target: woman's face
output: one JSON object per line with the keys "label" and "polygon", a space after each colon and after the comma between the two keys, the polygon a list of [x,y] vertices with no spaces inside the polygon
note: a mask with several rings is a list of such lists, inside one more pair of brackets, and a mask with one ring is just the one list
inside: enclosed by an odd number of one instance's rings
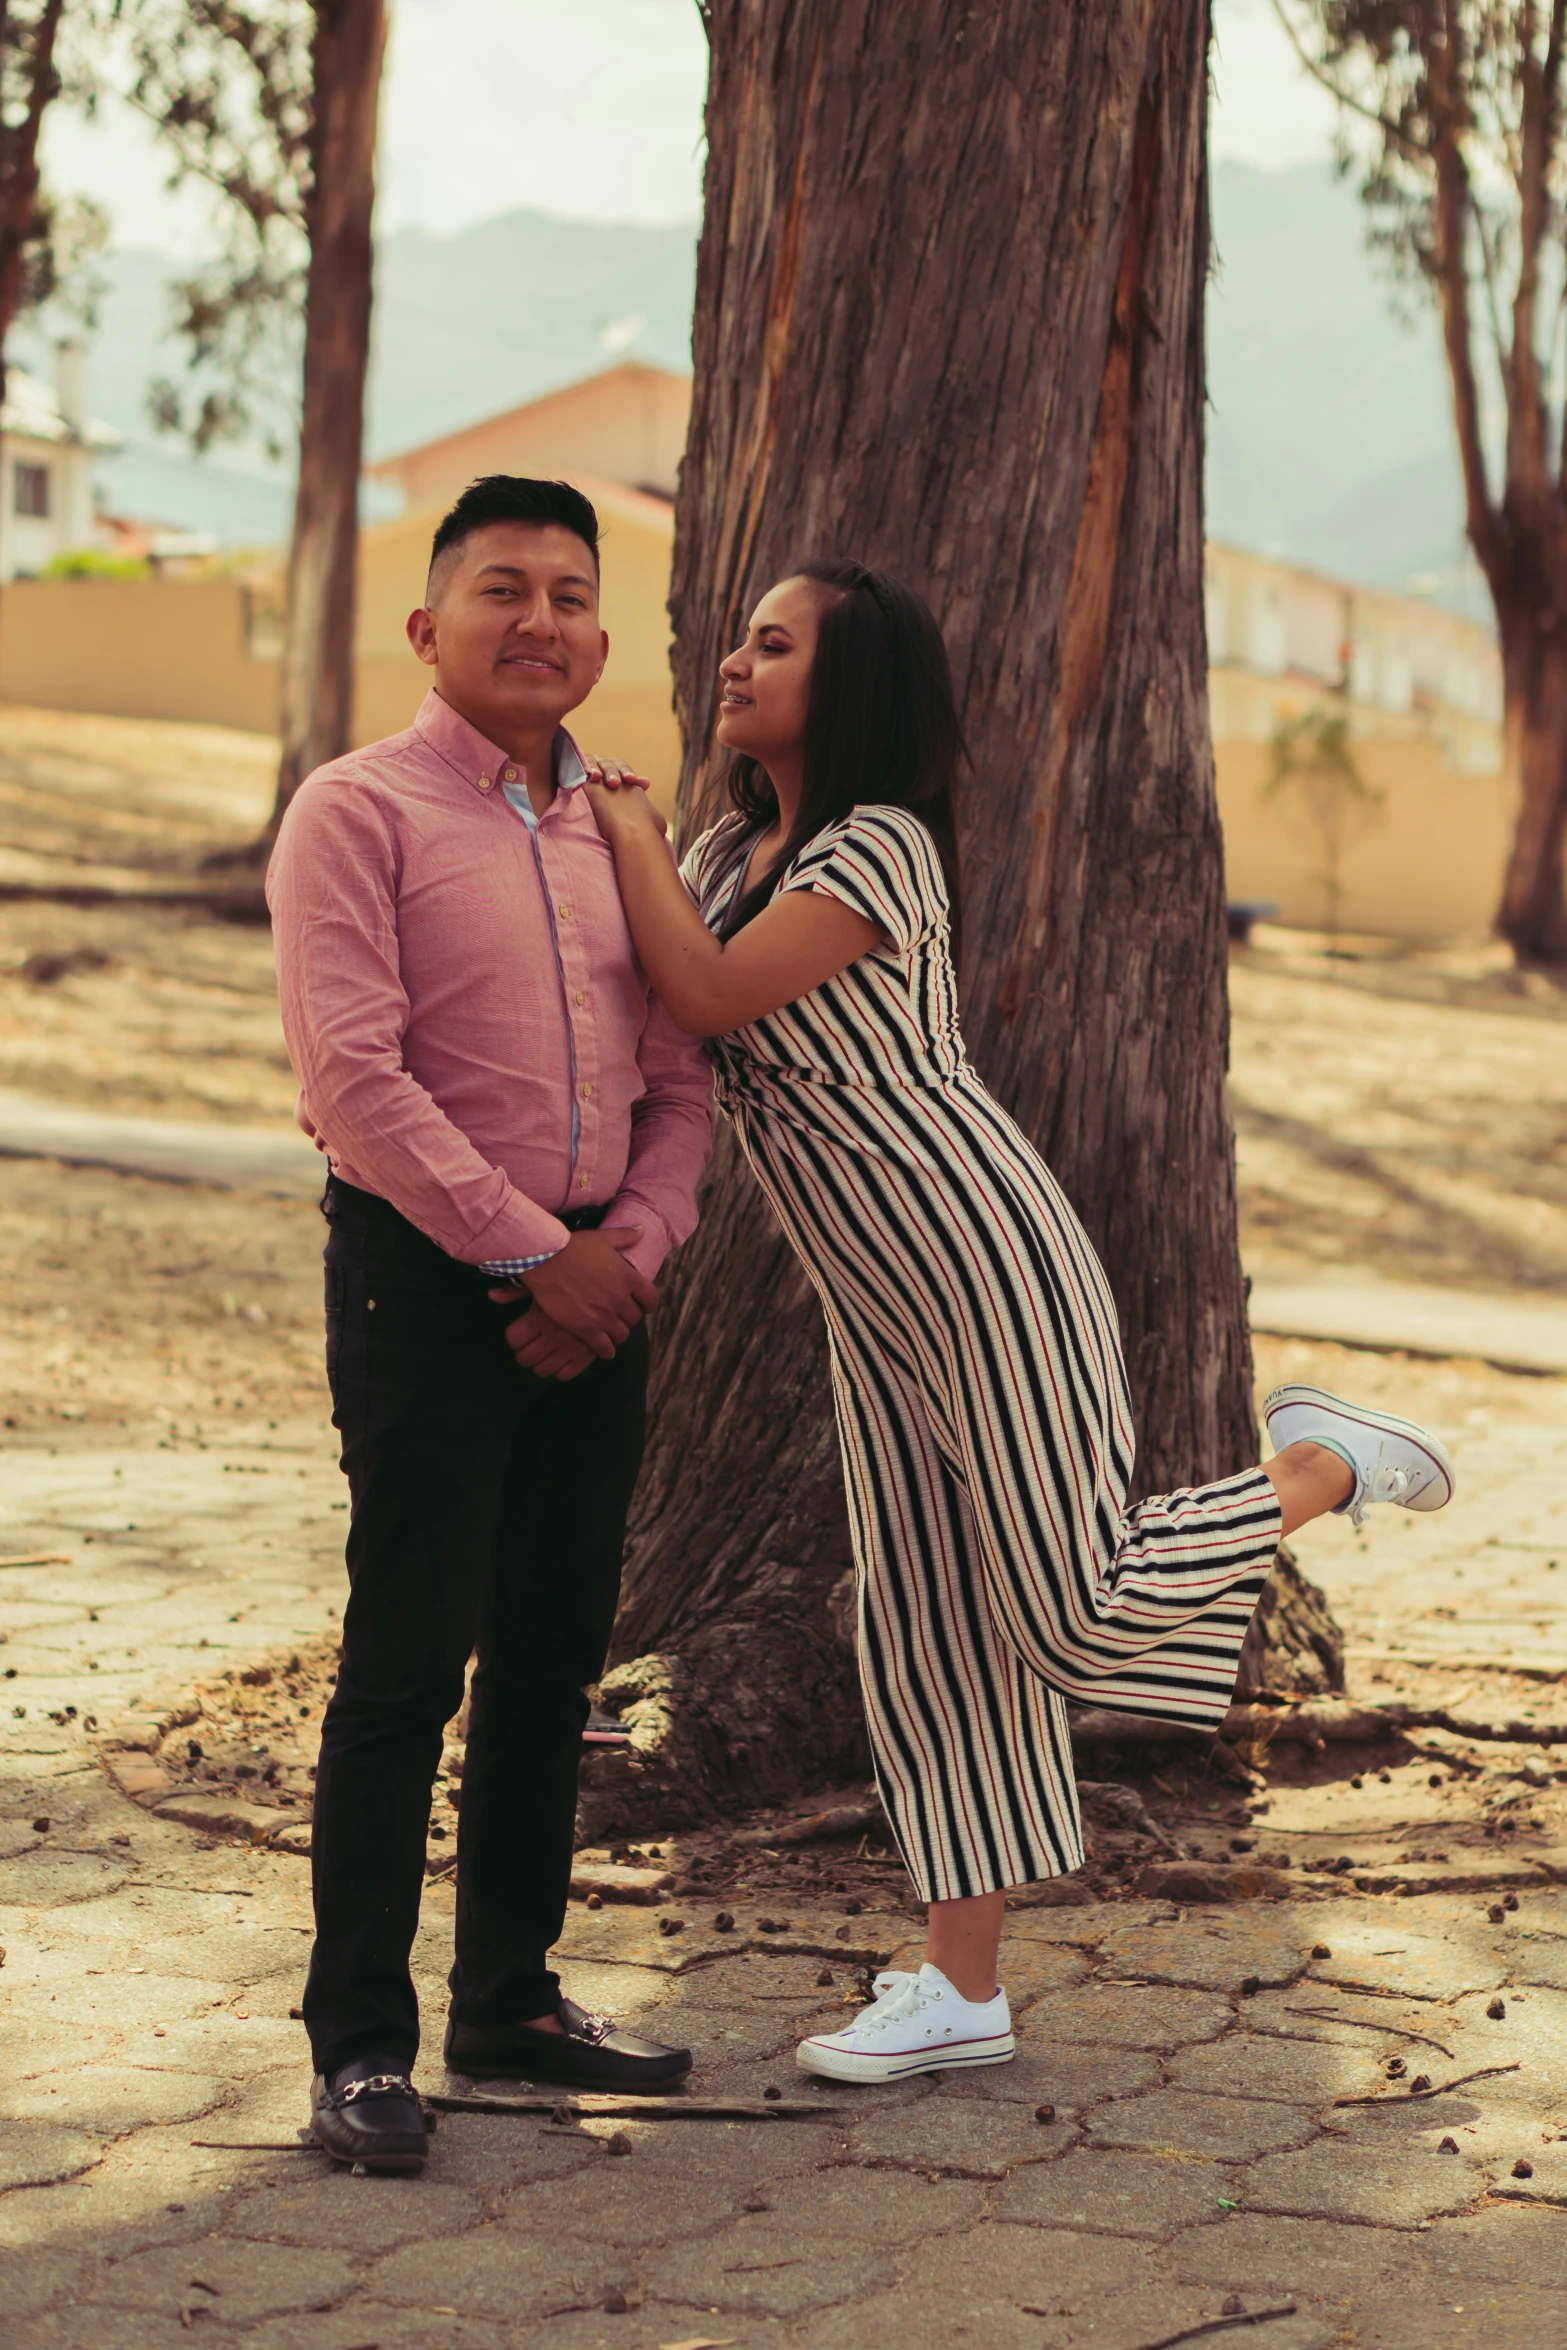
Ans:
{"label": "woman's face", "polygon": [[778,583],[764,595],[752,613],[745,642],[721,663],[717,738],[722,744],[767,766],[772,758],[797,756],[804,742],[811,673],[823,600],[822,591],[814,583],[796,578]]}

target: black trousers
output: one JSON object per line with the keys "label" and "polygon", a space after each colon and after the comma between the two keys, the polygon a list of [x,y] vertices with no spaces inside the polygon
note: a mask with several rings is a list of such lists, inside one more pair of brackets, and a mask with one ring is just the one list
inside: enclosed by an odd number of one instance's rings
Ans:
{"label": "black trousers", "polygon": [[326,1193],[327,1368],[352,1504],[346,1556],[350,1583],[337,1685],[325,1715],[314,1802],[313,1865],[316,1935],[303,2009],[318,2072],[371,2053],[411,2065],[419,2044],[418,2009],[409,1967],[423,1883],[429,1806],[446,1724],[461,1706],[467,1659],[476,1652],[459,1819],[453,2015],[465,2022],[521,2021],[554,2010],[560,1989],[545,1960],[565,1921],[586,1686],[602,1671],[618,1595],[627,1510],[643,1446],[648,1339],[640,1324],[615,1357],[562,1384],[519,1368],[502,1335],[521,1308],[490,1303],[491,1278],[448,1257],[385,1202],[331,1178]]}

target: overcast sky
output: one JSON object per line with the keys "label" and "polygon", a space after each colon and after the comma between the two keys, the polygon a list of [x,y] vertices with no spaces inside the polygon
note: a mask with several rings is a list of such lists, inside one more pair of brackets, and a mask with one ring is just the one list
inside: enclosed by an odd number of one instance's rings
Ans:
{"label": "overcast sky", "polygon": [[[667,224],[695,218],[699,209],[705,44],[694,0],[392,0],[392,37],[383,111],[379,219],[383,231],[413,224],[444,233],[524,205],[572,217]],[[1278,169],[1328,153],[1333,108],[1300,71],[1279,29],[1270,0],[1216,0],[1214,154]],[[116,242],[195,251],[203,242],[206,202],[194,189],[172,198],[151,132],[125,109],[111,104],[90,128],[54,108],[46,132],[46,165],[57,191],[95,194],[112,212]]]}

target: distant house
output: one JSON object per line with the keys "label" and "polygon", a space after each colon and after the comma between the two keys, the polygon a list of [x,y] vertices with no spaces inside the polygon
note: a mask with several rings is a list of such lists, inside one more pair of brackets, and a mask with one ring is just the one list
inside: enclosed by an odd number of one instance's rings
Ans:
{"label": "distant house", "polygon": [[473,477],[499,472],[547,477],[587,475],[672,500],[689,421],[691,377],[628,360],[593,376],[371,465],[367,476],[398,489],[408,512],[449,505]]}
{"label": "distant house", "polygon": [[[405,619],[423,599],[431,537],[441,514],[476,472],[507,471],[570,479],[593,501],[601,520],[602,618],[612,644],[606,677],[571,722],[587,748],[629,760],[652,779],[660,806],[671,809],[682,751],[672,707],[667,600],[673,537],[673,490],[690,401],[689,378],[627,362],[587,381],[428,444],[372,469],[403,492],[404,512],[360,531],[355,655],[354,737],[362,743],[409,725],[430,681],[406,643]],[[245,572],[181,578],[182,564],[158,558],[188,552],[120,527],[119,550],[147,555],[158,578],[115,580],[40,579],[9,598],[0,637],[0,696],[44,705],[257,727],[274,723],[284,573],[280,558],[255,562]],[[85,672],[79,657],[83,617],[95,615],[105,656]],[[113,527],[99,517],[100,538]]]}
{"label": "distant house", "polygon": [[1303,717],[1341,717],[1363,796],[1341,814],[1344,927],[1372,934],[1427,938],[1486,930],[1498,900],[1513,817],[1514,790],[1504,767],[1502,667],[1494,631],[1422,598],[1376,589],[1215,541],[1205,551],[1208,694],[1230,898],[1274,903],[1281,921],[1310,930],[1324,923],[1329,890],[1323,826],[1333,815],[1306,790],[1276,787],[1275,744]]}
{"label": "distant house", "polygon": [[41,573],[56,557],[94,547],[96,538],[91,474],[96,455],[120,446],[118,434],[86,415],[84,397],[84,353],[79,345],[64,342],[59,347],[55,389],[15,365],[7,368],[4,404],[0,409],[0,582]]}

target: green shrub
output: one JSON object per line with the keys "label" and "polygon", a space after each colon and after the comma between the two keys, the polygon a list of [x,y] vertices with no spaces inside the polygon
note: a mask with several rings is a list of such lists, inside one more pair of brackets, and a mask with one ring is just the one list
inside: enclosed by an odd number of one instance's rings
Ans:
{"label": "green shrub", "polygon": [[61,554],[51,559],[39,576],[47,578],[96,579],[139,579],[151,576],[151,566],[145,558],[113,556],[96,550],[84,549]]}

